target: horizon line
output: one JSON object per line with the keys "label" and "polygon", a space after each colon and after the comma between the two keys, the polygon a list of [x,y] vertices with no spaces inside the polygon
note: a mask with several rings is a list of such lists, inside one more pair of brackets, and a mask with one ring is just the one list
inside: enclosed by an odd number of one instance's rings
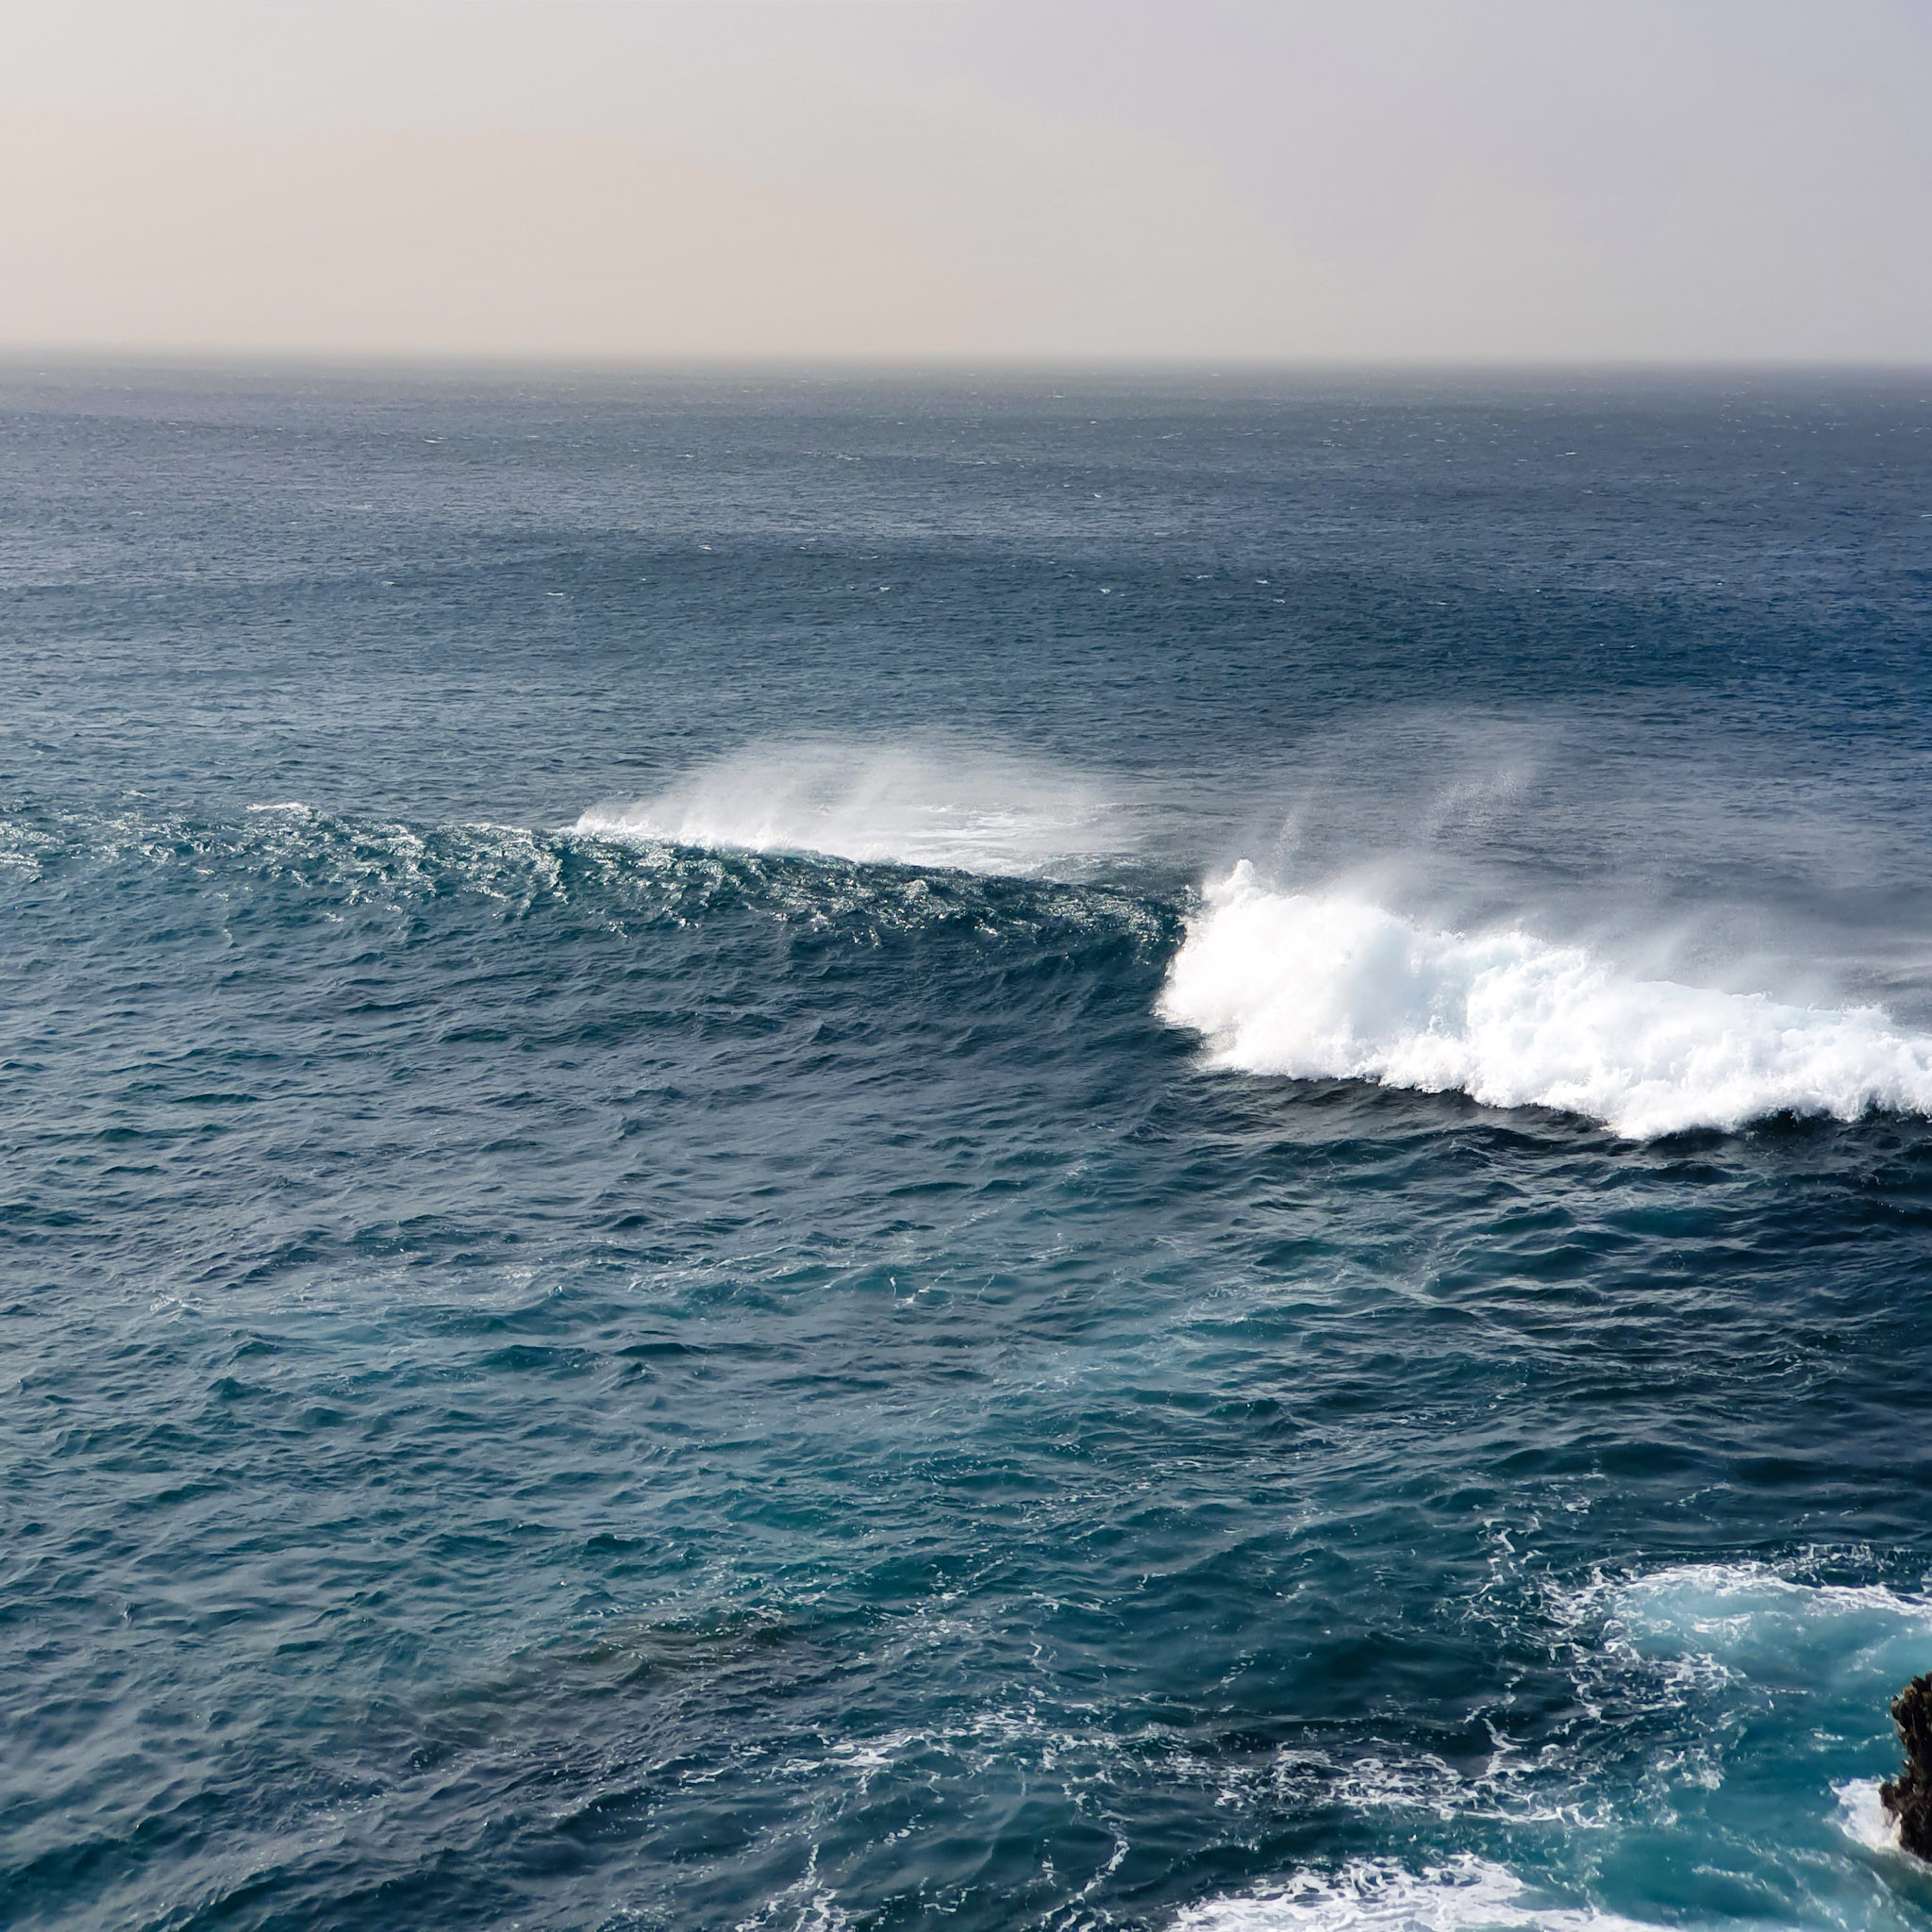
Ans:
{"label": "horizon line", "polygon": [[1232,355],[1037,355],[995,351],[974,356],[862,353],[837,356],[657,354],[594,356],[354,350],[208,349],[0,343],[0,370],[13,375],[44,363],[47,373],[135,372],[192,374],[350,375],[398,375],[513,377],[534,375],[1019,376],[1224,375],[1445,377],[1547,376],[1851,376],[1932,378],[1932,358],[1916,361],[1874,358],[1576,357],[1397,358]]}

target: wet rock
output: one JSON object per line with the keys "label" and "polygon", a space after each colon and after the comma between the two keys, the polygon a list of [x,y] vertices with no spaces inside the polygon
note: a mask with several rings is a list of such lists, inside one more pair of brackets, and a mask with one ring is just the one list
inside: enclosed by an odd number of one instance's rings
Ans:
{"label": "wet rock", "polygon": [[1887,1812],[1898,1822],[1901,1844],[1910,1853],[1932,1861],[1932,1674],[1916,1676],[1891,1703],[1890,1709],[1907,1760],[1900,1776],[1880,1786],[1880,1799]]}

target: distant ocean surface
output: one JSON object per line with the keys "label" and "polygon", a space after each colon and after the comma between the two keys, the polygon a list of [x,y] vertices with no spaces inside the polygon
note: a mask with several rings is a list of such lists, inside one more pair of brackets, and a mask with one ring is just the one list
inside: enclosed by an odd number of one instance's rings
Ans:
{"label": "distant ocean surface", "polygon": [[1886,1699],[1932,1659],[1932,377],[195,375],[13,367],[0,375],[0,1925],[177,1932],[1129,1928],[1204,1932],[1932,1929],[1932,1874],[1889,1845],[1875,1784],[1898,1766]]}

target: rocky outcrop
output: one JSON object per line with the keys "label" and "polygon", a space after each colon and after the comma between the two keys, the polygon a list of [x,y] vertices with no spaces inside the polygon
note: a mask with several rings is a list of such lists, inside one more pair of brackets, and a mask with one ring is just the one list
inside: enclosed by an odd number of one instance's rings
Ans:
{"label": "rocky outcrop", "polygon": [[1924,1859],[1932,1860],[1932,1674],[1916,1676],[1891,1703],[1890,1709],[1907,1761],[1900,1776],[1880,1786],[1880,1798],[1887,1812],[1896,1820],[1903,1847]]}

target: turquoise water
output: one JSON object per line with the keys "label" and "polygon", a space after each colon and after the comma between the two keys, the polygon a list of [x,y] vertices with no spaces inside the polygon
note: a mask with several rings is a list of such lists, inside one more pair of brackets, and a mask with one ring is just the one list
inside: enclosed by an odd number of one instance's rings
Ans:
{"label": "turquoise water", "polygon": [[1903,379],[1491,380],[226,377],[12,371],[0,393],[0,873],[6,906],[0,1404],[0,1924],[98,1927],[1928,1927],[1932,1881],[1886,1843],[1874,1789],[1897,1764],[1884,1702],[1932,1654],[1932,894],[1927,892],[1932,391]]}

